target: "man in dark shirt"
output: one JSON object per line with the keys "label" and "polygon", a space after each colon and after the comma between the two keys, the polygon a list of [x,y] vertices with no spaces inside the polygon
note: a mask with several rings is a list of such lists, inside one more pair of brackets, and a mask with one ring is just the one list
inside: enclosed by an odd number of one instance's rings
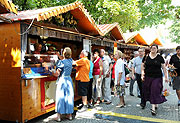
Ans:
{"label": "man in dark shirt", "polygon": [[175,78],[174,76],[173,83],[173,89],[176,90],[177,95],[179,100],[178,101],[178,106],[180,106],[180,46],[177,46],[176,50],[176,54],[173,55],[170,60],[169,64],[174,66],[176,68],[175,71],[177,72],[177,76]]}

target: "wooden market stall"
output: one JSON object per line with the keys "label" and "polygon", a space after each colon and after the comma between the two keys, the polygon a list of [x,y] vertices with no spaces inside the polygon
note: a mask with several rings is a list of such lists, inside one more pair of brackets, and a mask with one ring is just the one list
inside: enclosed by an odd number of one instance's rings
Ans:
{"label": "wooden market stall", "polygon": [[[0,48],[0,101],[0,119],[4,120],[20,122],[25,122],[36,117],[51,111],[54,110],[55,100],[55,89],[56,85],[55,83],[57,78],[52,76],[50,71],[46,71],[46,66],[50,69],[54,69],[53,65],[58,58],[53,52],[57,51],[61,53],[64,47],[69,46],[72,50],[73,55],[73,59],[77,59],[80,52],[84,47],[86,48],[90,47],[88,40],[89,41],[98,42],[100,39],[91,35],[104,35],[97,26],[92,18],[88,14],[86,10],[80,2],[76,2],[71,4],[64,6],[53,7],[34,10],[30,10],[18,12],[17,15],[11,13],[7,14],[1,14],[0,16],[10,19],[14,23],[6,23],[1,21],[0,26],[0,39],[1,43]],[[71,27],[60,27],[63,25],[57,25],[63,23],[54,23],[53,19],[57,17],[60,21],[67,19],[63,18],[67,12],[74,24],[68,22],[67,25],[71,25]],[[36,44],[41,44],[43,50],[41,50],[42,52],[37,53],[33,50],[36,49]],[[76,83],[73,81],[75,93],[75,100],[79,98],[77,96],[77,92]],[[72,79],[74,80],[75,72],[72,72]]]}
{"label": "wooden market stall", "polygon": [[140,47],[142,47],[147,48],[148,44],[147,43],[141,35],[140,33],[128,33],[130,34],[126,34],[124,35],[129,35],[127,38],[127,40],[125,42],[127,46],[124,46],[122,47],[123,51],[126,55],[127,59],[131,59],[129,58],[133,57],[133,52],[139,48]]}
{"label": "wooden market stall", "polygon": [[163,45],[159,39],[157,37],[150,45],[150,46],[154,44],[155,44],[162,47]]}
{"label": "wooden market stall", "polygon": [[99,38],[101,39],[98,41],[92,41],[92,52],[95,49],[105,49],[106,51],[110,51],[110,52],[114,51],[114,42],[117,41],[125,41],[122,30],[121,31],[120,27],[118,23],[115,23],[111,24],[107,24],[97,25],[97,26],[101,32],[101,36]]}

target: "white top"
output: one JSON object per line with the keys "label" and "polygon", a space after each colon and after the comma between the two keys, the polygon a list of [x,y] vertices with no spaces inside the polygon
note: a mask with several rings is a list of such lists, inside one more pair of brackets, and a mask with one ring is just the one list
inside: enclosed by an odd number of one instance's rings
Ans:
{"label": "white top", "polygon": [[109,60],[107,56],[104,56],[102,60],[103,62],[103,77],[105,78],[109,70],[109,64],[110,64]]}
{"label": "white top", "polygon": [[120,82],[120,85],[124,85],[125,83],[125,73],[124,66],[124,62],[121,58],[117,60],[115,67],[115,85],[117,85],[117,81],[118,79],[119,73],[123,73],[122,74]]}

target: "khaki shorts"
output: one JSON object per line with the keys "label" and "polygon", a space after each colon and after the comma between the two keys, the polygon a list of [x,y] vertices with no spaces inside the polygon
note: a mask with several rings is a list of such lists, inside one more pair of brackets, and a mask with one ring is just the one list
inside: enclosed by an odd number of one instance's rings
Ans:
{"label": "khaki shorts", "polygon": [[124,96],[125,94],[125,85],[123,85],[117,86],[117,84],[115,88],[116,90],[116,94],[119,96]]}

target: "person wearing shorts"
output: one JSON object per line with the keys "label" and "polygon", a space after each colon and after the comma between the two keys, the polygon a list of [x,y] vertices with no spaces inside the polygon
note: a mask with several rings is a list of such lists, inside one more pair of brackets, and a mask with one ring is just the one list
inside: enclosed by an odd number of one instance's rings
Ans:
{"label": "person wearing shorts", "polygon": [[180,46],[177,46],[176,50],[176,54],[172,55],[172,56],[169,63],[170,65],[168,66],[173,65],[176,69],[175,70],[177,74],[176,78],[175,76],[172,83],[173,85],[173,89],[176,90],[176,93],[178,97],[178,106],[180,106]]}
{"label": "person wearing shorts", "polygon": [[80,60],[75,61],[76,69],[77,70],[76,73],[76,80],[78,83],[78,95],[81,96],[82,96],[83,107],[77,112],[82,112],[87,110],[88,109],[87,105],[87,101],[88,89],[90,79],[89,78],[90,66],[90,62],[87,57],[88,56],[88,52],[86,50],[82,50],[80,54],[80,58],[82,59],[78,59]]}
{"label": "person wearing shorts", "polygon": [[115,57],[117,60],[115,67],[115,81],[116,93],[119,97],[120,99],[120,103],[115,107],[123,108],[125,105],[124,97],[125,93],[125,76],[124,63],[122,59],[123,55],[123,53],[121,51],[117,50],[115,54]]}

